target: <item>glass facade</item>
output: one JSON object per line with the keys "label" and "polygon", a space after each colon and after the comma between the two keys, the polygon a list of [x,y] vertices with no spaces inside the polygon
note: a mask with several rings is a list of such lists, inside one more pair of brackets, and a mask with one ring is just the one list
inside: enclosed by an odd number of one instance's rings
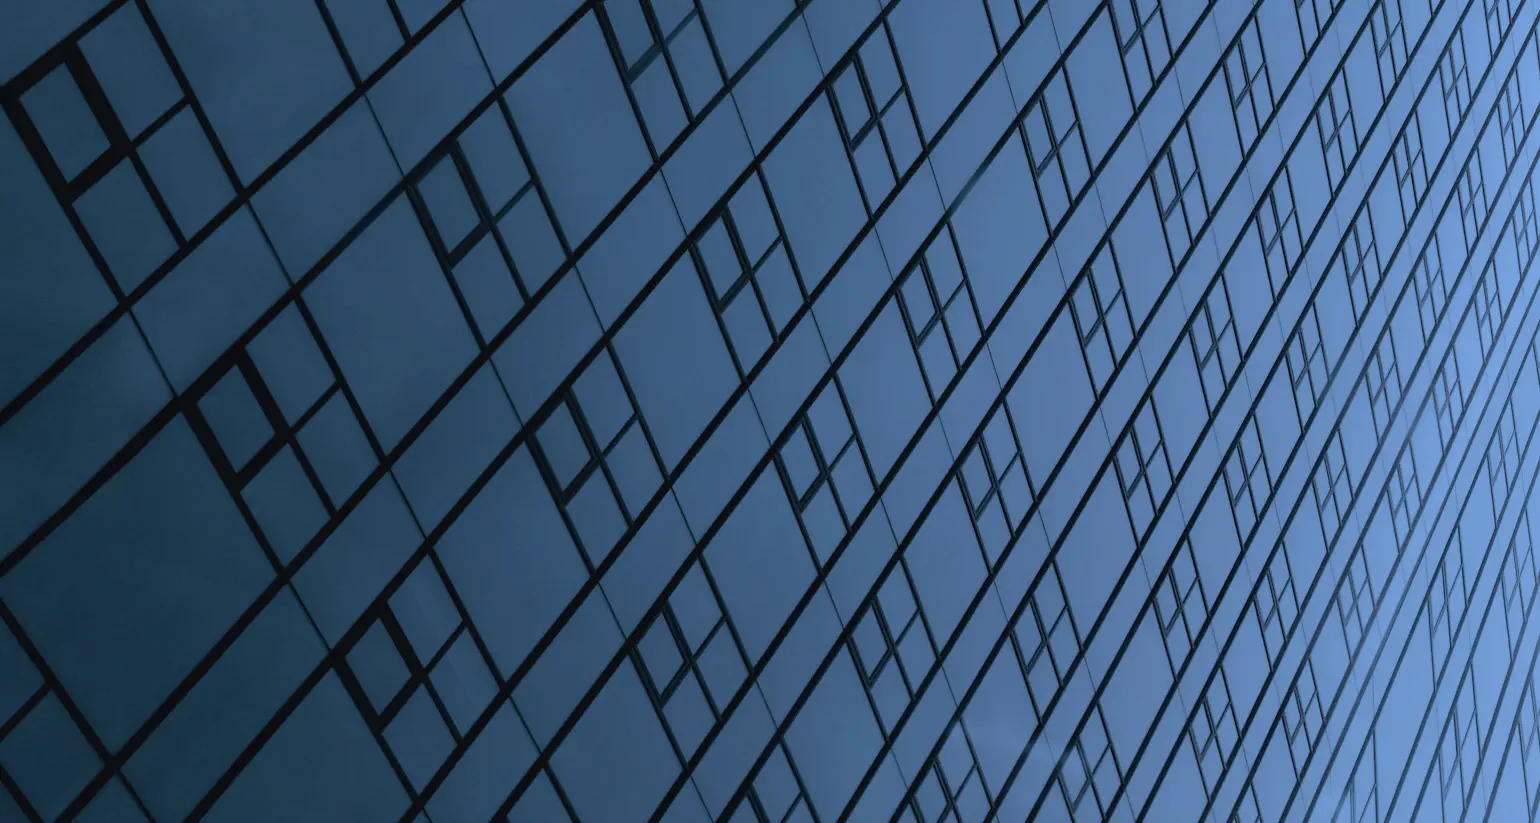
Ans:
{"label": "glass facade", "polygon": [[1524,820],[1540,807],[1536,511],[1540,406],[1540,208],[1532,178],[1540,156],[1540,15],[1534,0],[48,0],[0,11],[0,821],[358,821],[535,823]]}

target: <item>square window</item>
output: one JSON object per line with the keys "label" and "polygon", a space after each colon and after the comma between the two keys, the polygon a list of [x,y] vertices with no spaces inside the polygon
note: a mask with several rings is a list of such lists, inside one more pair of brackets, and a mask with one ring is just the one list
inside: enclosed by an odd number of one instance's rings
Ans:
{"label": "square window", "polygon": [[889,650],[888,642],[877,619],[875,610],[867,612],[866,616],[858,623],[852,636],[855,643],[857,654],[863,669],[868,677],[876,673],[877,668]]}
{"label": "square window", "polygon": [[237,369],[231,369],[199,402],[199,408],[213,430],[233,470],[238,472],[272,436],[272,429],[245,379]]}
{"label": "square window", "polygon": [[133,139],[181,99],[182,93],[136,3],[127,3],[81,39],[80,48],[128,136]]}
{"label": "square window", "polygon": [[155,19],[188,82],[192,94],[199,100],[221,145],[243,181],[252,181],[279,158],[355,89],[315,0],[267,0],[250,4],[222,4],[215,9],[202,4],[157,4]]}
{"label": "square window", "polygon": [[632,67],[655,42],[639,0],[609,0],[603,7],[619,44],[625,63]]}
{"label": "square window", "polygon": [[1012,535],[998,498],[991,498],[978,517],[980,536],[985,548],[988,564],[993,566],[997,561]]}
{"label": "square window", "polygon": [[307,287],[303,295],[382,449],[391,450],[459,376],[478,350],[468,324],[414,214],[405,200],[396,200]]}
{"label": "square window", "polygon": [[938,326],[932,329],[920,345],[919,353],[926,377],[929,379],[932,392],[938,395],[955,373],[957,368],[949,343],[943,329]]}
{"label": "square window", "polygon": [[785,329],[791,318],[804,301],[794,273],[783,249],[777,249],[754,274],[755,280],[759,286],[775,328],[779,331]]}
{"label": "square window", "polygon": [[[1036,167],[1041,167],[1043,163],[1047,161],[1054,147],[1049,130],[1043,106],[1041,102],[1030,110],[1024,121],[1024,127],[1030,153]],[[1164,170],[1166,165],[1162,164],[1160,169]]]}
{"label": "square window", "polygon": [[234,193],[230,183],[196,117],[190,109],[184,109],[153,134],[139,150],[140,156],[173,218],[185,236],[191,236],[204,227],[230,200]]}
{"label": "square window", "polygon": [[1066,610],[1062,591],[1055,578],[1050,575],[1034,594],[1035,607],[1043,625],[1051,628]]}
{"label": "square window", "polygon": [[[787,734],[787,746],[801,768],[808,798],[821,818],[833,819],[861,783],[863,773],[883,747],[882,736],[857,672],[844,653],[840,655],[813,692]],[[891,764],[883,763],[893,779],[899,777]]]}
{"label": "square window", "polygon": [[874,97],[880,107],[899,90],[900,78],[889,40],[883,36],[874,36],[867,39],[860,49],[860,61],[865,72]]}
{"label": "square window", "polygon": [[845,527],[829,484],[825,483],[818,488],[808,502],[803,514],[803,521],[820,565],[827,561],[845,534]]}
{"label": "square window", "polygon": [[540,429],[538,438],[541,450],[549,464],[559,486],[563,490],[567,489],[591,460],[591,453],[580,432],[568,406],[564,403],[556,408],[553,413]]}
{"label": "square window", "polygon": [[601,353],[576,381],[575,390],[584,417],[595,440],[601,449],[606,448],[633,414],[631,403],[612,359],[607,351]]}
{"label": "square window", "polygon": [[942,234],[937,241],[928,248],[925,256],[936,294],[941,295],[943,303],[950,303],[950,299],[962,284],[963,275],[949,234]]}
{"label": "square window", "polygon": [[655,57],[632,83],[632,88],[649,135],[656,150],[661,151],[675,140],[684,128],[687,118],[680,96],[666,61]]}
{"label": "square window", "polygon": [[382,624],[376,622],[363,635],[347,656],[348,665],[377,713],[385,709],[407,681],[409,672],[393,640]]}
{"label": "square window", "polygon": [[702,432],[720,405],[725,402],[739,380],[699,277],[688,260],[682,260],[662,281],[619,332],[614,343],[639,409],[667,467],[671,469]]}
{"label": "square window", "polygon": [[[589,234],[641,176],[651,162],[646,145],[596,16],[587,13],[515,82],[505,97],[559,225],[574,243]],[[515,259],[523,268],[523,261],[515,253]]]}
{"label": "square window", "polygon": [[77,201],[76,208],[92,239],[102,254],[115,280],[125,292],[131,292],[176,250],[176,243],[151,199],[141,178],[132,163],[121,162]]}
{"label": "square window", "polygon": [[646,672],[657,691],[661,692],[668,687],[683,664],[683,659],[676,640],[666,621],[660,617],[656,619],[638,644],[638,649],[642,657]]}
{"label": "square window", "polygon": [[765,159],[764,172],[789,244],[805,284],[811,288],[823,280],[868,217],[850,160],[828,102],[820,102],[805,112],[780,145]]}
{"label": "square window", "polygon": [[904,626],[908,625],[917,608],[912,590],[905,576],[900,572],[889,576],[883,584],[879,594],[880,603],[891,633],[900,634]]}
{"label": "square window", "polygon": [[773,820],[781,820],[785,813],[797,798],[799,791],[798,785],[783,751],[777,746],[755,780],[755,788],[757,796]]}
{"label": "square window", "polygon": [[1056,125],[1057,137],[1061,140],[1077,122],[1064,75],[1060,72],[1051,78],[1044,92],[1043,104]]}
{"label": "square window", "polygon": [[[1090,181],[1090,170],[1088,157],[1078,144],[1072,142],[1059,155],[1062,160],[1065,178],[1068,182],[1069,190],[1072,194],[1077,194]],[[1200,190],[1196,185],[1189,189],[1199,210],[1203,208]]]}
{"label": "square window", "polygon": [[268,309],[281,301],[288,283],[249,209],[237,212],[181,262],[133,309],[168,378],[178,391],[185,391],[200,375],[233,345]]}
{"label": "square window", "polygon": [[713,287],[714,292],[719,301],[725,298],[733,285],[739,280],[744,272],[723,220],[715,220],[698,241],[697,245]]}
{"label": "square window", "polygon": [[702,108],[722,86],[722,79],[700,20],[696,18],[691,20],[669,43],[668,49],[680,78],[688,105],[692,111],[699,112]]}
{"label": "square window", "polygon": [[566,507],[572,519],[583,547],[591,562],[597,565],[607,557],[616,542],[625,531],[626,525],[608,481],[602,472],[596,471],[588,476]]}
{"label": "square window", "polygon": [[566,258],[543,205],[537,197],[526,195],[518,200],[498,224],[498,229],[506,243],[525,288],[532,294],[539,291]]}
{"label": "square window", "polygon": [[376,465],[375,456],[356,417],[341,392],[336,392],[327,402],[305,425],[298,435],[300,447],[315,470],[327,494],[335,505],[341,505],[360,485]]}
{"label": "square window", "polygon": [[289,563],[329,518],[316,491],[298,461],[292,448],[285,447],[264,466],[241,493],[269,544],[281,562]]}
{"label": "square window", "polygon": [[468,632],[462,632],[431,671],[431,679],[454,724],[462,734],[466,732],[497,695],[497,684],[487,663]]}
{"label": "square window", "polygon": [[987,453],[993,461],[997,472],[1009,463],[1016,453],[1015,441],[1009,425],[1009,420],[1003,406],[999,411],[991,416],[984,432],[984,442],[987,448]]}
{"label": "square window", "polygon": [[790,479],[794,493],[799,499],[805,494],[817,475],[818,467],[804,428],[799,426],[794,429],[790,438],[782,448],[781,453],[782,462]]}
{"label": "square window", "polygon": [[1066,669],[1080,647],[1072,627],[1069,621],[1060,621],[1049,636],[1049,645],[1056,664],[1061,671]]}
{"label": "square window", "polygon": [[714,636],[698,660],[699,669],[711,696],[719,707],[726,706],[747,675],[747,669],[731,634],[726,631],[719,631]]}
{"label": "square window", "polygon": [[[40,651],[107,749],[118,750],[274,579],[274,571],[187,422],[175,418],[0,581],[0,596],[39,645]],[[62,749],[63,729],[48,730],[49,746],[30,746],[12,735],[5,741],[31,757]],[[70,773],[64,764],[56,764],[56,780]]]}
{"label": "square window", "polygon": [[874,491],[872,480],[859,453],[852,449],[839,459],[833,470],[833,481],[847,516],[852,519],[868,501]]}
{"label": "square window", "polygon": [[852,436],[852,428],[836,384],[830,382],[811,406],[809,417],[818,445],[826,459],[834,459]]}
{"label": "square window", "polygon": [[268,389],[286,420],[292,425],[312,406],[333,383],[333,376],[305,320],[296,305],[290,305],[281,311],[267,327],[260,332],[248,347],[248,352],[257,366]]}
{"label": "square window", "polygon": [[392,14],[387,0],[326,0],[326,5],[353,66],[361,79],[370,78],[403,43],[403,35]]}
{"label": "square window", "polygon": [[640,514],[646,503],[658,489],[662,480],[659,468],[639,425],[633,425],[617,442],[605,459],[620,491],[622,501],[633,519]]}
{"label": "square window", "polygon": [[962,467],[964,484],[972,502],[975,506],[983,502],[984,497],[992,489],[992,482],[983,459],[983,455],[980,449],[976,448],[971,450],[965,459]]}
{"label": "square window", "polygon": [[721,616],[719,606],[700,565],[696,563],[692,565],[669,598],[669,602],[683,635],[687,649],[692,653],[700,649],[702,643]]}
{"label": "square window", "polygon": [[[1059,173],[1057,164],[1051,164],[1046,172],[1038,178],[1040,199],[1045,217],[1051,225],[1055,225],[1064,216],[1069,204],[1071,194],[1066,187],[1063,176]],[[1180,227],[1181,212],[1174,212],[1168,224],[1168,231],[1185,233],[1185,229]]]}
{"label": "square window", "polygon": [[687,673],[680,685],[664,707],[663,714],[681,749],[687,757],[691,756],[713,724],[714,718],[703,689],[697,677],[692,673]]}
{"label": "square window", "polygon": [[457,12],[428,32],[405,53],[367,92],[368,101],[402,169],[409,170],[419,165],[462,121],[484,102],[493,87],[466,18]]}
{"label": "square window", "polygon": [[873,207],[887,197],[897,183],[880,134],[871,131],[855,150],[854,155],[857,172],[866,194]]}
{"label": "square window", "polygon": [[[959,789],[973,767],[973,761],[962,726],[954,726],[942,745],[940,757],[943,774],[954,789]],[[1075,760],[1077,757],[1071,756],[1066,760]]]}
{"label": "square window", "polygon": [[476,243],[454,269],[454,279],[484,340],[490,340],[509,323],[524,304],[516,283],[495,237],[487,233]]}
{"label": "square window", "polygon": [[917,623],[910,628],[899,641],[898,653],[905,673],[911,682],[916,682],[925,675],[935,658],[935,654],[924,631],[924,627]]}
{"label": "square window", "polygon": [[447,729],[444,720],[426,689],[420,688],[406,703],[384,732],[385,739],[415,788],[422,789],[442,764],[454,747],[454,742]]}
{"label": "square window", "polygon": [[459,137],[459,143],[488,206],[494,215],[498,214],[529,180],[529,172],[520,154],[501,106],[493,105],[477,118]]}
{"label": "square window", "polygon": [[73,178],[110,147],[107,138],[67,68],[61,66],[54,69],[22,96],[22,104],[66,180]]}
{"label": "square window", "polygon": [[679,762],[635,673],[629,666],[623,666],[606,684],[551,758],[551,767],[571,798],[579,820],[615,823],[641,823],[661,801],[680,769]]}
{"label": "square window", "polygon": [[1054,695],[1059,683],[1049,655],[1045,651],[1037,655],[1036,659],[1029,664],[1028,680],[1031,694],[1041,710]]}
{"label": "square window", "polygon": [[751,264],[758,262],[780,236],[770,205],[757,175],[750,178],[730,199],[729,208],[736,229]]}
{"label": "square window", "polygon": [[884,667],[871,689],[881,722],[890,732],[909,704],[910,696],[903,680],[903,676],[897,664]]}
{"label": "square window", "polygon": [[722,314],[733,349],[744,371],[751,369],[767,351],[771,342],[771,333],[756,294],[752,289],[743,289]]}
{"label": "square window", "polygon": [[446,157],[439,160],[417,184],[418,190],[424,201],[446,252],[452,252],[480,221],[467,193],[458,168],[451,158]]}
{"label": "square window", "polygon": [[899,103],[890,108],[882,118],[882,133],[887,139],[890,151],[896,168],[902,173],[908,170],[920,153],[921,147],[916,125],[907,103],[901,99]]}
{"label": "square window", "polygon": [[423,561],[418,564],[391,599],[390,607],[417,656],[425,665],[431,661],[461,622],[459,613],[450,597],[436,568],[431,562]]}
{"label": "square window", "polygon": [[846,130],[851,138],[870,120],[870,113],[857,71],[853,66],[843,72],[835,82],[834,86],[836,97]]}

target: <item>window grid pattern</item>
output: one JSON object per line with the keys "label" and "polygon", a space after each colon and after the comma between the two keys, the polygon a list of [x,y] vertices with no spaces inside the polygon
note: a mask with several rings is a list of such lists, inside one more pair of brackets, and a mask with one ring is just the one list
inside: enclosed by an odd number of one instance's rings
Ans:
{"label": "window grid pattern", "polygon": [[15,254],[0,324],[0,466],[14,494],[0,508],[0,820],[304,819],[857,821],[1522,818],[1540,806],[1531,500],[1537,475],[1536,160],[1537,8],[1516,0],[1262,0],[1254,4],[1003,0],[741,3],[703,1],[289,0],[222,10],[151,0],[99,0],[27,10],[0,54],[0,241]]}

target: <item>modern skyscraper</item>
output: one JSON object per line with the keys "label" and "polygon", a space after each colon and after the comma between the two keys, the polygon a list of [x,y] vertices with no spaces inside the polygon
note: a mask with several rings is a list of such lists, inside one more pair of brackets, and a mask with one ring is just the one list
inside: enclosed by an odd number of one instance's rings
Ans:
{"label": "modern skyscraper", "polygon": [[1540,807],[1535,433],[1540,414],[1540,209],[1532,177],[1540,160],[1540,5],[1522,0],[56,0],[6,4],[0,34],[0,821],[357,821],[538,823],[1517,820]]}

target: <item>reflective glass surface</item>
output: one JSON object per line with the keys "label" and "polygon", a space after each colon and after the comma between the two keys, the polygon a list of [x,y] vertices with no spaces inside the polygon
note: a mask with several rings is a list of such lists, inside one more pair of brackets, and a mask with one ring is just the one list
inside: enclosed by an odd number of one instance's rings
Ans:
{"label": "reflective glass surface", "polygon": [[0,11],[0,821],[357,821],[537,823],[1526,820],[1540,809],[1537,564],[1540,391],[1540,201],[1540,5],[1523,0],[51,0]]}

